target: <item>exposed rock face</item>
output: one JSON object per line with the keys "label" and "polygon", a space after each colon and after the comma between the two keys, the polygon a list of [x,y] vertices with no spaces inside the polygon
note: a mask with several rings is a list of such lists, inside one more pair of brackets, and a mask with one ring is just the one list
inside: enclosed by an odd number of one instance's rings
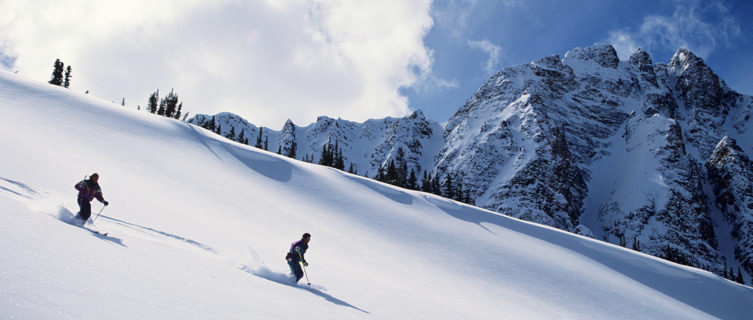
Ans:
{"label": "exposed rock face", "polygon": [[280,145],[279,149],[280,149],[282,155],[288,156],[293,158],[297,158],[297,141],[295,133],[296,133],[296,127],[291,120],[287,120],[282,129],[280,133],[279,143]]}
{"label": "exposed rock face", "polygon": [[[639,49],[626,61],[620,61],[612,45],[598,44],[590,47],[572,49],[562,58],[556,55],[500,71],[483,84],[449,120],[445,128],[427,120],[420,111],[403,118],[388,118],[358,123],[322,117],[308,127],[298,127],[288,121],[280,132],[265,130],[271,150],[290,150],[295,141],[298,159],[310,156],[317,162],[322,146],[329,141],[337,142],[348,163],[354,163],[360,174],[375,175],[377,168],[397,156],[398,149],[402,149],[408,164],[417,174],[424,170],[432,172],[440,182],[449,176],[469,192],[476,205],[506,214],[615,243],[635,243],[644,252],[686,264],[721,272],[725,260],[719,249],[719,225],[730,224],[735,242],[735,256],[748,272],[753,272],[752,166],[749,159],[753,151],[753,98],[734,92],[698,57],[686,49],[679,49],[669,64],[654,63],[648,53]],[[254,140],[259,129],[232,116],[223,116],[223,130],[229,130],[230,121],[244,127],[250,140]],[[723,211],[724,219],[715,219],[711,212]],[[197,116],[192,121],[206,121],[207,116]],[[738,262],[726,261],[731,267]]]}
{"label": "exposed rock face", "polygon": [[712,186],[716,198],[715,202],[719,207],[727,220],[732,226],[732,236],[737,241],[734,245],[735,258],[740,261],[749,274],[753,274],[753,163],[732,138],[725,136],[717,145],[706,165],[709,181]]}

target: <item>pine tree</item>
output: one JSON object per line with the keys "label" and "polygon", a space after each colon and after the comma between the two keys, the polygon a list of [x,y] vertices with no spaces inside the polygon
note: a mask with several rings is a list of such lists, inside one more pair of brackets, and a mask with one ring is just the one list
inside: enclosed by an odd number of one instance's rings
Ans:
{"label": "pine tree", "polygon": [[333,156],[333,161],[332,166],[340,170],[344,170],[345,166],[342,151],[343,150],[339,148],[339,144],[337,140],[336,142],[335,147],[335,152]]}
{"label": "pine tree", "polygon": [[267,151],[268,151],[268,136],[266,136],[264,142],[264,150]]}
{"label": "pine tree", "polygon": [[386,172],[386,176],[385,178],[387,183],[394,185],[399,185],[398,175],[394,159],[389,161]]}
{"label": "pine tree", "polygon": [[297,148],[297,144],[295,140],[294,140],[291,142],[291,146],[287,156],[294,159],[296,158]]}
{"label": "pine tree", "polygon": [[262,147],[262,143],[263,127],[259,127],[259,135],[258,135],[255,147],[261,149]]}
{"label": "pine tree", "polygon": [[407,163],[406,163],[404,150],[400,147],[398,147],[397,152],[395,159],[395,175],[393,178],[396,182],[393,184],[401,187],[405,187],[407,183],[408,174]]}
{"label": "pine tree", "polygon": [[409,176],[406,182],[406,188],[413,190],[417,190],[418,189],[417,184],[417,178],[414,170],[412,169],[411,168]]}
{"label": "pine tree", "polygon": [[319,164],[322,165],[328,166],[330,162],[329,160],[329,156],[330,152],[328,149],[328,145],[330,144],[326,144],[322,146],[322,151],[320,157]]}
{"label": "pine tree", "polygon": [[163,98],[160,102],[157,111],[157,115],[164,116],[165,116],[166,106],[166,100]]}
{"label": "pine tree", "polygon": [[431,192],[431,187],[430,189],[431,183],[430,178],[429,178],[426,170],[424,170],[421,184],[421,191],[426,192]]}
{"label": "pine tree", "polygon": [[737,275],[735,280],[737,280],[735,281],[741,284],[744,284],[744,279],[742,274],[741,271],[740,267],[738,265]]}
{"label": "pine tree", "polygon": [[444,189],[441,195],[449,199],[454,199],[455,192],[451,175],[447,174],[444,185]]}
{"label": "pine tree", "polygon": [[121,106],[125,106],[125,98],[123,97],[121,102]]}
{"label": "pine tree", "polygon": [[177,111],[174,117],[176,119],[180,119],[181,114],[182,110],[182,102],[180,102],[180,104],[178,106]]}
{"label": "pine tree", "polygon": [[160,105],[160,109],[158,110],[158,114],[168,117],[174,118],[177,107],[179,98],[172,88],[170,92],[161,102]]}
{"label": "pine tree", "polygon": [[159,94],[159,90],[155,92],[149,97],[147,109],[150,113],[154,114],[157,112],[158,108]]}
{"label": "pine tree", "polygon": [[70,65],[66,68],[66,71],[64,77],[64,81],[63,85],[65,88],[69,88],[70,84],[70,80],[72,76],[72,69]]}
{"label": "pine tree", "polygon": [[245,131],[243,128],[242,130],[236,141],[240,143],[247,144],[247,139],[245,137]]}
{"label": "pine tree", "polygon": [[63,82],[64,64],[59,60],[61,59],[56,59],[55,63],[54,64],[54,69],[52,73],[52,78],[49,82],[49,83],[55,85],[60,86],[64,83]]}
{"label": "pine tree", "polygon": [[235,141],[236,137],[236,136],[235,132],[234,127],[231,127],[230,131],[225,137],[230,140]]}

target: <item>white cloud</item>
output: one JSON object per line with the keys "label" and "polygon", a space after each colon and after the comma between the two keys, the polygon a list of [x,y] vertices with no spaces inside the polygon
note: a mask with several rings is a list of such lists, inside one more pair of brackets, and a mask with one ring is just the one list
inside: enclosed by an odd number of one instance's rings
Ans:
{"label": "white cloud", "polygon": [[313,122],[318,115],[328,115],[357,121],[384,116],[399,116],[408,112],[408,102],[399,92],[399,88],[413,85],[422,74],[429,74],[432,64],[430,52],[423,44],[423,37],[431,27],[430,1],[364,1],[278,0],[265,2],[232,0],[202,1],[152,1],[142,0],[120,1],[92,1],[0,0],[0,56],[14,57],[12,68],[30,77],[45,81],[50,77],[54,60],[58,58],[73,67],[72,90],[89,90],[97,96],[116,101],[124,96],[128,105],[145,104],[149,94],[159,88],[161,93],[175,87],[188,111],[209,113],[228,111],[240,114],[257,124],[279,128],[288,117],[303,125]]}
{"label": "white cloud", "polygon": [[501,6],[513,8],[522,8],[531,3],[524,0],[444,0],[437,0],[432,3],[431,14],[434,18],[437,26],[448,29],[451,34],[457,38],[462,38],[467,28],[472,15],[479,5],[488,5]]}
{"label": "white cloud", "polygon": [[478,0],[439,0],[432,4],[432,15],[436,21],[437,25],[444,27],[450,30],[451,34],[459,39],[466,28],[470,17],[478,2]]}
{"label": "white cloud", "polygon": [[627,29],[616,30],[611,32],[608,41],[614,45],[621,59],[626,59],[640,47],[648,50],[657,49],[675,50],[683,47],[689,49],[701,57],[706,57],[714,51],[719,45],[728,46],[732,40],[741,34],[741,30],[738,24],[725,5],[719,1],[699,1],[678,1],[672,16],[650,15],[645,17],[638,31],[631,31]]}
{"label": "white cloud", "polygon": [[468,40],[468,46],[474,49],[479,49],[485,52],[489,57],[486,62],[485,67],[485,72],[489,75],[496,73],[500,62],[500,57],[502,51],[500,47],[492,43],[486,39],[478,41]]}
{"label": "white cloud", "polygon": [[421,94],[427,94],[439,90],[450,89],[454,89],[458,88],[460,84],[457,79],[448,80],[443,78],[437,77],[431,73],[427,73],[419,77],[419,81],[416,82],[411,88],[417,92]]}

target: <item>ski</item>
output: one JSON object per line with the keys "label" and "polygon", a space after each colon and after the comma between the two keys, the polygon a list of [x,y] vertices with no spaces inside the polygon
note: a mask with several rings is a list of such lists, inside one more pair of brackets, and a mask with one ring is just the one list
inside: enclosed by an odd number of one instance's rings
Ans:
{"label": "ski", "polygon": [[83,228],[91,232],[91,233],[103,236],[108,236],[109,233],[108,232],[104,232],[97,230],[92,229],[84,226],[81,227]]}

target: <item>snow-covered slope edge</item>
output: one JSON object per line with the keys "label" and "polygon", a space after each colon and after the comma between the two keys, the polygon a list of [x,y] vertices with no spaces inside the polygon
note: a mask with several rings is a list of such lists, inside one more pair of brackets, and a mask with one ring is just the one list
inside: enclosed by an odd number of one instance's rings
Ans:
{"label": "snow-covered slope edge", "polygon": [[[744,318],[753,312],[753,290],[704,271],[685,267],[604,243],[420,193],[407,191],[324,167],[302,163],[221,139],[210,133],[178,121],[114,107],[108,103],[0,72],[0,112],[5,120],[0,129],[0,245],[0,318],[56,319],[279,318],[349,319],[440,318],[486,319],[492,316],[512,318],[608,319],[663,319]],[[64,222],[76,209],[73,184],[94,170],[100,173],[105,196],[111,202],[93,227],[110,232],[110,237],[99,236]],[[308,269],[313,288],[285,285],[284,250],[305,231],[313,234]]]}
{"label": "snow-covered slope edge", "polygon": [[402,149],[407,167],[418,175],[424,170],[431,171],[434,164],[433,159],[442,144],[442,135],[443,129],[438,123],[427,120],[422,111],[416,111],[406,117],[396,118],[371,119],[361,123],[321,116],[313,123],[301,128],[288,119],[280,131],[257,127],[241,117],[231,113],[221,113],[211,116],[200,114],[193,116],[188,122],[201,126],[211,122],[215,124],[215,129],[220,135],[232,137],[231,140],[238,141],[241,134],[253,146],[258,143],[264,149],[286,155],[290,155],[290,150],[294,149],[295,155],[291,158],[302,159],[309,157],[317,164],[321,156],[322,147],[328,143],[342,150],[346,168],[360,175],[373,177],[379,168],[385,166],[392,159],[398,158],[399,149]]}

